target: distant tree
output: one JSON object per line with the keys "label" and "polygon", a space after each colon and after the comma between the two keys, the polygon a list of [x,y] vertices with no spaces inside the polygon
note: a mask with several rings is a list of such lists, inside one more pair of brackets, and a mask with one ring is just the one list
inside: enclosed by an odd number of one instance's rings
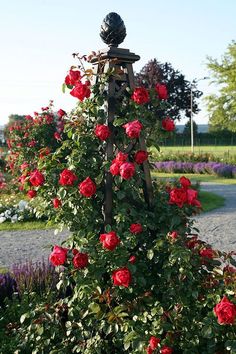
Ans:
{"label": "distant tree", "polygon": [[208,57],[208,61],[207,66],[211,73],[213,78],[212,82],[219,86],[219,90],[218,94],[209,95],[206,99],[208,106],[208,111],[210,115],[209,120],[210,125],[212,130],[219,131],[227,129],[233,132],[236,132],[236,42],[232,41],[229,45],[226,52],[220,61]]}
{"label": "distant tree", "polygon": [[5,137],[8,137],[8,131],[9,127],[13,125],[15,123],[19,122],[19,123],[23,121],[25,119],[25,115],[12,114],[8,116],[8,122],[5,126],[4,129],[4,133]]}
{"label": "distant tree", "polygon": [[[191,133],[191,120],[188,120],[185,125],[185,127],[184,125],[183,135],[188,136],[190,137]],[[198,134],[198,126],[194,120],[193,121],[193,133],[194,135]]]}
{"label": "distant tree", "polygon": [[[156,58],[148,62],[141,70],[140,72],[136,74],[136,81],[137,85],[142,85],[146,87],[150,88],[154,87],[157,83],[163,83],[167,86],[168,92],[168,96],[169,110],[168,108],[167,113],[173,120],[180,120],[184,114],[184,116],[190,117],[190,100],[191,82],[185,79],[185,76],[179,71],[174,69],[170,63],[159,63]],[[197,100],[199,98],[202,96],[202,92],[197,89],[195,84],[192,88],[193,96],[193,113],[198,113],[199,111]]]}

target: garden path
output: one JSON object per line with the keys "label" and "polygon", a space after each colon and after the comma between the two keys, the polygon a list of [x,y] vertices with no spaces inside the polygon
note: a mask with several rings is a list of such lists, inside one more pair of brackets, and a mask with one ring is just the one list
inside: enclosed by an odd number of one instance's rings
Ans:
{"label": "garden path", "polygon": [[[196,218],[196,226],[199,229],[201,238],[220,250],[236,250],[236,185],[225,185],[209,183],[202,183],[201,185],[203,190],[209,191],[224,196],[226,200],[225,206],[207,213],[202,214]],[[42,260],[42,257],[47,260],[52,245],[62,243],[60,242],[67,238],[68,232],[64,231],[56,235],[52,229],[45,230],[21,231],[0,231],[0,267],[8,267],[15,263],[23,262],[27,260],[38,261]]]}
{"label": "garden path", "polygon": [[205,183],[201,183],[201,189],[207,191],[215,193],[224,197],[225,199],[225,205],[220,208],[203,214],[197,217],[195,226],[199,229],[199,234],[201,239],[207,242],[217,249],[224,251],[236,251],[236,185],[230,185],[216,184],[208,182],[203,182]]}

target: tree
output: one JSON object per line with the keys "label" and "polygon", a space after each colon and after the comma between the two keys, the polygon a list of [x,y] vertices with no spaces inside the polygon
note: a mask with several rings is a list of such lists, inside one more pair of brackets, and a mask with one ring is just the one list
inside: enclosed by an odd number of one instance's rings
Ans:
{"label": "tree", "polygon": [[222,130],[227,129],[233,132],[236,132],[236,42],[232,41],[229,45],[226,52],[222,58],[221,61],[208,57],[208,61],[207,66],[211,73],[213,78],[212,83],[213,83],[219,86],[219,91],[217,94],[213,94],[209,95],[206,99],[208,106],[208,111],[210,115],[209,119],[210,125],[215,127],[215,130]]}
{"label": "tree", "polygon": [[[184,135],[189,136],[190,138],[191,132],[191,120],[188,120],[185,125],[184,127],[183,134]],[[193,121],[193,133],[195,136],[198,132],[198,126],[194,120]]]}
{"label": "tree", "polygon": [[9,133],[9,127],[13,125],[15,123],[22,123],[24,121],[25,117],[25,115],[12,114],[8,116],[8,123],[5,125],[4,130],[4,136],[7,137],[9,136],[8,131]]}
{"label": "tree", "polygon": [[[156,58],[148,62],[141,70],[140,72],[136,74],[136,81],[138,85],[147,87],[148,88],[154,87],[158,83],[163,83],[167,86],[168,92],[168,108],[161,112],[169,115],[173,120],[179,120],[184,115],[190,118],[191,111],[190,108],[190,98],[191,82],[185,79],[185,76],[179,71],[174,69],[170,63],[159,63]],[[199,111],[198,105],[196,101],[202,96],[202,91],[197,90],[196,85],[192,88],[193,98],[193,113],[198,113]]]}

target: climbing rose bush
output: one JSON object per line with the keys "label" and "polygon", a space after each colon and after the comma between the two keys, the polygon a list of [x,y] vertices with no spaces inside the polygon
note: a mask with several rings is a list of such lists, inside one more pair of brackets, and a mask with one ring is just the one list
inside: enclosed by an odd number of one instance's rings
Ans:
{"label": "climbing rose bush", "polygon": [[[25,194],[30,190],[37,192],[32,201],[39,216],[44,215],[57,226],[58,231],[67,228],[71,234],[63,245],[55,245],[48,257],[59,273],[58,300],[54,303],[40,303],[22,317],[19,330],[18,353],[81,353],[85,354],[130,353],[182,353],[186,354],[235,353],[236,348],[235,331],[236,282],[235,253],[216,250],[199,238],[192,217],[202,209],[196,192],[186,177],[167,185],[153,180],[154,194],[152,205],[148,205],[143,187],[145,172],[148,162],[148,154],[142,143],[154,123],[158,125],[160,135],[166,136],[175,123],[169,118],[153,115],[152,107],[168,105],[168,94],[165,86],[157,86],[149,90],[139,87],[126,91],[117,100],[115,121],[108,126],[106,109],[107,91],[107,82],[116,78],[121,68],[117,67],[105,74],[95,74],[94,68],[87,68],[89,57],[79,58],[79,66],[71,68],[66,76],[63,88],[75,96],[76,107],[72,112],[63,116],[63,132],[56,129],[57,124],[51,116],[46,118],[45,113],[25,120],[22,133],[16,132],[11,136],[21,136],[24,142],[17,138],[17,143],[12,141],[11,154],[15,169],[19,164],[20,182]],[[105,178],[108,174],[113,183],[113,223],[104,225]],[[49,141],[42,142],[36,134],[29,137],[31,144],[24,140],[25,125],[32,124],[33,132],[41,129],[41,123],[46,126],[54,124]],[[107,158],[107,143],[115,141],[112,157]],[[61,135],[60,140],[53,138],[55,131]],[[34,152],[29,160],[27,156],[32,148]],[[50,141],[56,144],[50,147]]]}

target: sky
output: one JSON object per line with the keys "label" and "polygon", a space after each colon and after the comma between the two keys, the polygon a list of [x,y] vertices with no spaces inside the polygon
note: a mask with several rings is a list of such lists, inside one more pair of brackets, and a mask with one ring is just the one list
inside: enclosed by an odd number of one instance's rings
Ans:
{"label": "sky", "polygon": [[[63,94],[61,87],[67,72],[71,65],[76,65],[77,61],[72,57],[72,53],[89,54],[92,50],[96,51],[106,47],[99,36],[100,26],[105,16],[110,12],[117,12],[125,22],[127,35],[120,47],[127,48],[142,57],[134,66],[134,71],[138,71],[150,60],[156,58],[161,62],[167,62],[184,74],[187,80],[200,79],[209,75],[206,65],[206,57],[210,56],[220,60],[232,40],[236,39],[236,24],[235,20],[236,6],[236,0],[167,0],[147,0],[143,1],[131,0],[92,0],[88,1],[74,0],[0,0],[0,125],[6,124],[9,114],[31,114],[48,105],[49,100],[54,100],[55,111],[59,109],[70,110],[75,106],[77,99],[73,98],[69,93]],[[194,116],[195,122],[203,124],[208,122],[207,112],[202,99],[198,102],[202,111]],[[210,84],[210,80],[200,80],[197,87],[204,92],[203,97],[215,90]]]}

